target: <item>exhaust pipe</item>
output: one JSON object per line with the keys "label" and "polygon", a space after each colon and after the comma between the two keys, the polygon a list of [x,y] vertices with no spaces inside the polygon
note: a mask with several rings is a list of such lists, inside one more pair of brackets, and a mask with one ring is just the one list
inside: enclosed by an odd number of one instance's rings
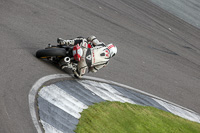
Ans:
{"label": "exhaust pipe", "polygon": [[65,57],[64,60],[66,63],[70,63],[70,58],[69,57]]}

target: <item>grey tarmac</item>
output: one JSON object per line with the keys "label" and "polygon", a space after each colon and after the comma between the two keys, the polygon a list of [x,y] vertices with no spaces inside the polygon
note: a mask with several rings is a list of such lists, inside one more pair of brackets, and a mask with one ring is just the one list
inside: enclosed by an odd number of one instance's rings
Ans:
{"label": "grey tarmac", "polygon": [[35,133],[36,130],[33,124],[29,110],[28,95],[33,84],[42,77],[53,74],[61,74],[65,73],[55,65],[38,59],[34,56],[36,51],[45,47],[49,43],[56,44],[56,38],[60,37],[68,39],[78,36],[85,36],[94,35],[106,43],[112,42],[118,46],[118,54],[110,61],[109,65],[97,73],[87,75],[114,81],[120,83],[133,87],[160,97],[200,113],[200,59],[200,30],[157,6],[146,0],[133,0],[135,1],[126,0],[122,1],[118,0],[106,1],[108,0],[81,0],[48,0],[1,0],[0,5],[0,86],[0,132],[5,133]]}

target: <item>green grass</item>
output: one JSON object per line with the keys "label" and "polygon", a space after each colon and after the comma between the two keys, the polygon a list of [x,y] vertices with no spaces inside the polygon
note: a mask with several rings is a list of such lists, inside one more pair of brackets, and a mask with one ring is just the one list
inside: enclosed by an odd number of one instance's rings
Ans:
{"label": "green grass", "polygon": [[82,112],[80,120],[76,130],[74,131],[77,133],[200,133],[200,124],[198,123],[192,122],[167,112],[151,107],[135,105],[127,103],[114,102],[110,102],[105,102],[99,103],[91,106],[87,109]]}

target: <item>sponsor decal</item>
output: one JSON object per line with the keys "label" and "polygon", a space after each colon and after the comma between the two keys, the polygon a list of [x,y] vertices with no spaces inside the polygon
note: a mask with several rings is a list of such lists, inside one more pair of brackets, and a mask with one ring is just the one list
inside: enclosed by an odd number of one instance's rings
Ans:
{"label": "sponsor decal", "polygon": [[93,63],[95,63],[95,60],[94,51],[92,51]]}
{"label": "sponsor decal", "polygon": [[89,55],[85,58],[88,60],[91,60],[91,55]]}

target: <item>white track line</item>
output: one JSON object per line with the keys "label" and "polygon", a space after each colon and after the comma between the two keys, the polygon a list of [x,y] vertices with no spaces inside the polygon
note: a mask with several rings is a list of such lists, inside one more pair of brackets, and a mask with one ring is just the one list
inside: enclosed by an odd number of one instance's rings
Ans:
{"label": "white track line", "polygon": [[134,104],[136,103],[131,100],[132,99],[127,98],[121,94],[121,93],[116,90],[111,86],[107,84],[103,83],[94,82],[94,81],[83,80],[81,81],[76,81],[78,82],[84,86],[86,88],[94,93],[100,97],[105,100],[112,101],[119,101],[123,103],[127,102],[130,103]]}
{"label": "white track line", "polygon": [[187,119],[193,121],[200,122],[200,116],[196,114],[190,112],[186,110],[184,110],[181,108],[175,106],[171,106],[173,105],[167,103],[160,100],[154,99],[154,100],[164,107],[172,113],[179,116]]}

